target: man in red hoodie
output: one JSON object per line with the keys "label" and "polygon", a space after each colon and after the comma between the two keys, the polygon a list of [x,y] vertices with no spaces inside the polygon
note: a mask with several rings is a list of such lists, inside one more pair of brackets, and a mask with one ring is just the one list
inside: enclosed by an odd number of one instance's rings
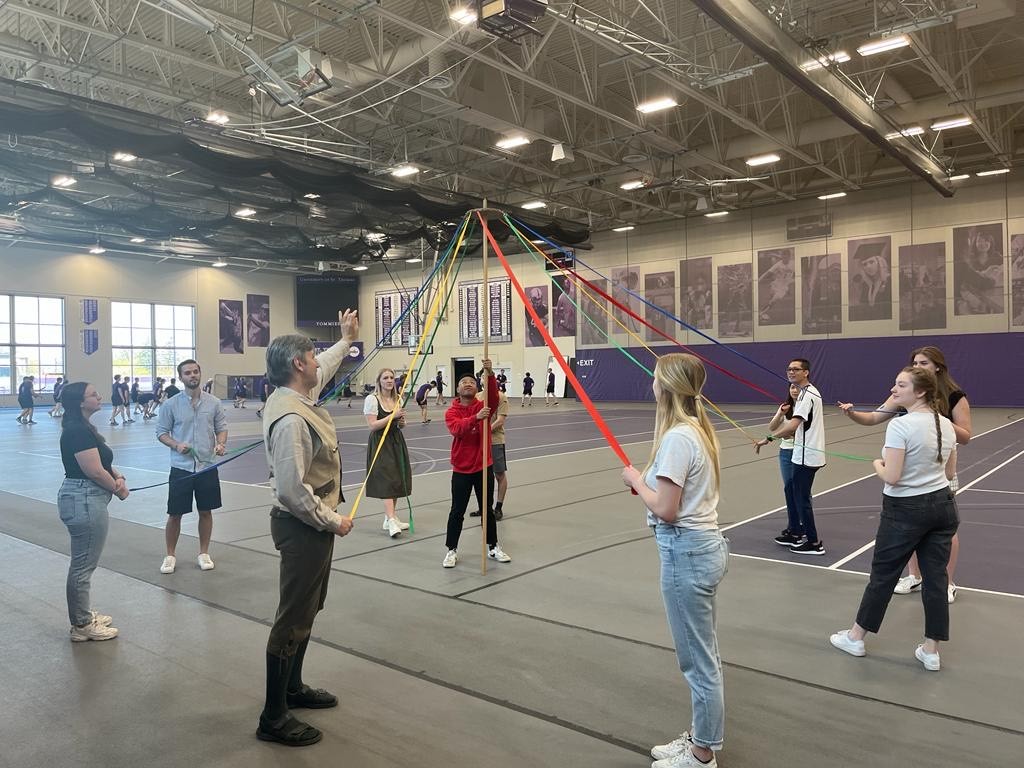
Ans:
{"label": "man in red hoodie", "polygon": [[[453,437],[451,453],[452,475],[452,504],[448,520],[446,541],[447,553],[442,564],[445,568],[453,568],[458,560],[457,548],[471,491],[475,491],[476,498],[482,510],[483,463],[481,430],[485,430],[488,445],[487,474],[487,533],[488,557],[504,564],[512,560],[497,544],[497,526],[493,508],[494,480],[491,453],[490,417],[495,410],[476,398],[478,390],[476,379],[472,374],[459,378],[455,394],[445,415],[446,424]],[[486,403],[496,407],[498,400],[498,387],[491,368],[491,360],[482,360],[487,391]]]}

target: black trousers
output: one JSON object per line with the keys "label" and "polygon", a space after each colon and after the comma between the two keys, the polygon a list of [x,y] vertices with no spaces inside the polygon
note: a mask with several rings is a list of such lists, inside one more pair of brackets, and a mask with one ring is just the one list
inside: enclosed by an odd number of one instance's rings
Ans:
{"label": "black trousers", "polygon": [[335,535],[327,531],[319,531],[286,513],[274,510],[271,514],[271,533],[276,548],[280,553],[280,595],[278,608],[268,641],[267,652],[278,657],[293,657],[300,644],[309,638],[316,614],[325,606]]}
{"label": "black trousers", "polygon": [[953,491],[946,489],[911,497],[883,496],[882,512],[877,533],[869,583],[865,589],[856,622],[871,633],[879,630],[895,586],[912,553],[917,553],[922,576],[922,599],[925,615],[925,637],[945,642],[949,636],[949,608],[947,595],[948,579],[946,568],[949,560],[952,538],[960,524]]}
{"label": "black trousers", "polygon": [[[483,472],[469,473],[453,472],[451,482],[452,503],[447,526],[446,545],[448,549],[457,549],[463,526],[464,517],[470,498],[471,491],[475,491],[475,495],[481,510],[485,508],[481,502],[483,478]],[[487,522],[487,545],[493,548],[497,543],[497,522],[494,516],[494,478],[493,467],[489,466],[487,470],[487,502],[486,506]]]}

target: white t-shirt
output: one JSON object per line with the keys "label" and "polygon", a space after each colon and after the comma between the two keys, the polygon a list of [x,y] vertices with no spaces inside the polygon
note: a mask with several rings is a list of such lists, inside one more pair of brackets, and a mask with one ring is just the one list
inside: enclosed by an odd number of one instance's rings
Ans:
{"label": "white t-shirt", "polygon": [[[699,530],[717,530],[719,493],[715,488],[714,468],[695,429],[687,425],[676,425],[664,435],[651,468],[644,476],[644,481],[649,488],[656,490],[658,486],[657,477],[664,477],[683,489],[676,520],[670,524],[683,528]],[[667,524],[648,510],[647,525]]]}
{"label": "white t-shirt", "polygon": [[826,464],[823,403],[819,392],[813,385],[807,385],[801,392],[792,411],[792,417],[799,417],[803,420],[793,436],[794,442],[792,460],[793,464],[812,467],[820,467]]}
{"label": "white t-shirt", "polygon": [[884,447],[905,450],[905,456],[902,474],[895,485],[885,484],[883,494],[895,497],[905,497],[922,495],[947,488],[950,484],[945,474],[945,466],[950,454],[955,448],[955,433],[950,420],[943,416],[939,417],[942,440],[942,461],[937,461],[937,437],[933,413],[913,412],[890,420],[887,426]]}

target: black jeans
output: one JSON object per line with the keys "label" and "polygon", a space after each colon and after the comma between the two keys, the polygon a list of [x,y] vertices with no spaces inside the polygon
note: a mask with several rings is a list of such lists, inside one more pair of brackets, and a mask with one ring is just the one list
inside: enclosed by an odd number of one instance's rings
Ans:
{"label": "black jeans", "polygon": [[923,579],[922,598],[925,615],[925,636],[931,640],[947,641],[949,633],[948,578],[946,568],[949,560],[952,538],[960,524],[953,491],[945,489],[914,497],[895,497],[883,495],[882,512],[876,538],[869,584],[865,589],[856,622],[871,633],[879,630],[895,586],[912,553],[916,551]]}
{"label": "black jeans", "polygon": [[[471,491],[475,491],[476,499],[482,511],[485,506],[481,503],[483,476],[483,472],[469,473],[453,472],[451,483],[452,503],[447,526],[446,545],[448,549],[457,549],[462,530],[464,518],[470,497]],[[497,545],[497,522],[494,516],[494,478],[493,467],[489,466],[487,470],[487,502],[486,506],[487,522],[487,543],[490,548]]]}
{"label": "black jeans", "polygon": [[816,473],[820,467],[805,466],[798,464],[793,464],[792,487],[795,506],[800,527],[794,532],[807,536],[808,541],[813,542],[819,541],[814,518],[812,499],[812,487]]}
{"label": "black jeans", "polygon": [[328,586],[335,535],[328,531],[319,531],[290,515],[276,510],[271,513],[271,533],[276,548],[280,553],[280,593],[279,604],[268,642],[267,653],[281,657],[293,656],[301,644],[309,638],[316,614],[324,607]]}

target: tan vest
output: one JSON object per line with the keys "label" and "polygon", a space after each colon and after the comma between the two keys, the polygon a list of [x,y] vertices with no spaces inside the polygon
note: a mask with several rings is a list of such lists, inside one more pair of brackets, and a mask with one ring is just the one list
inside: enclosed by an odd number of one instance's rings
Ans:
{"label": "tan vest", "polygon": [[268,397],[263,414],[263,433],[270,472],[273,477],[273,466],[269,448],[271,432],[276,422],[286,415],[294,413],[302,417],[321,442],[320,450],[316,453],[303,481],[314,489],[314,493],[333,509],[344,499],[341,489],[341,464],[336,429],[332,418],[325,407],[312,407],[295,392],[286,388],[278,388]]}

